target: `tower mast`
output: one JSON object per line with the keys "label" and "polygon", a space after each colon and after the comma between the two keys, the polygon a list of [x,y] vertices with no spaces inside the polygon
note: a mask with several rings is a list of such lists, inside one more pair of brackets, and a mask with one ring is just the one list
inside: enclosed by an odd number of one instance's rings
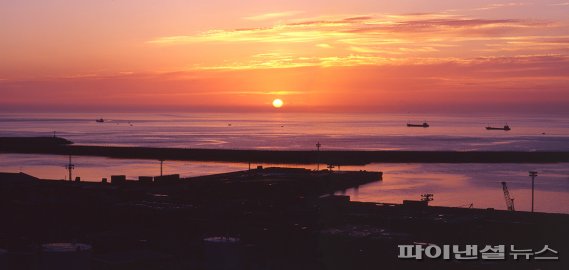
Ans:
{"label": "tower mast", "polygon": [[74,170],[75,166],[76,165],[72,164],[72,158],[70,154],[69,156],[69,163],[65,166],[68,171],[69,177],[69,181],[72,181],[72,171]]}

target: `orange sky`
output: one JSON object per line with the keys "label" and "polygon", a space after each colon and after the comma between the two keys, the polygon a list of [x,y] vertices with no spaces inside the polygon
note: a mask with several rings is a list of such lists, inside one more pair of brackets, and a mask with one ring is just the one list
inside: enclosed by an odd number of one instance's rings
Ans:
{"label": "orange sky", "polygon": [[463,111],[504,111],[569,112],[569,2],[557,1],[376,1],[364,0],[342,1],[149,1],[113,1],[32,0],[0,2],[0,105],[3,111],[168,111],[249,111],[270,110],[273,98],[282,98],[286,105],[280,110],[299,111],[392,111],[396,112]]}

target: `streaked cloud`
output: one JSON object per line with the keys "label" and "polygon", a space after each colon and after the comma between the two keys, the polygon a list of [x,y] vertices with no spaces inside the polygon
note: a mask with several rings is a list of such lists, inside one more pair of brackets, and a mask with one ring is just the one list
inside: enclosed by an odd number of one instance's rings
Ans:
{"label": "streaked cloud", "polygon": [[247,20],[260,21],[278,19],[295,16],[296,15],[303,13],[302,11],[286,11],[282,12],[276,12],[260,14],[252,16],[245,17],[243,18]]}
{"label": "streaked cloud", "polygon": [[569,2],[565,2],[561,3],[549,4],[551,6],[569,6]]}
{"label": "streaked cloud", "polygon": [[[259,44],[254,46],[243,47],[242,53],[248,52],[248,56],[237,59],[227,59],[222,63],[193,65],[198,69],[242,69],[293,68],[311,66],[331,67],[336,66],[385,65],[433,62],[456,58],[469,58],[503,52],[533,54],[542,52],[555,53],[566,51],[564,40],[552,39],[552,35],[539,34],[561,28],[557,23],[540,20],[477,18],[445,12],[441,13],[421,13],[374,15],[330,16],[290,20],[286,22],[255,28],[215,29],[191,35],[165,36],[148,41],[149,44],[164,46],[177,46],[203,44],[231,44],[235,46],[245,46],[245,44]],[[287,48],[287,52],[269,53],[264,49],[273,46]],[[513,6],[523,5],[522,3],[510,3],[492,7]],[[531,47],[540,44],[544,46]]]}
{"label": "streaked cloud", "polygon": [[[566,104],[569,99],[567,70],[569,70],[569,56],[536,54],[510,57],[444,58],[427,58],[397,59],[354,56],[344,57],[327,57],[310,61],[320,61],[321,66],[304,67],[281,70],[259,69],[205,70],[167,73],[102,75],[91,77],[56,78],[45,80],[0,81],[0,85],[6,97],[3,108],[61,108],[83,110],[107,108],[122,110],[134,110],[141,107],[145,110],[201,110],[206,107],[214,111],[237,104],[255,109],[269,102],[276,96],[286,96],[286,101],[291,107],[302,108],[312,111],[316,108],[330,106],[337,110],[341,106],[373,111],[378,108],[405,111],[410,107],[419,108],[436,108],[450,104],[457,106],[457,110],[464,108],[504,109],[507,100],[507,107],[525,111],[528,105],[539,106],[567,112]],[[268,53],[255,58],[278,57],[279,53]],[[376,65],[394,60],[396,64]],[[279,55],[286,58],[291,55]]]}
{"label": "streaked cloud", "polygon": [[487,10],[503,8],[519,7],[524,6],[531,5],[530,3],[518,2],[511,2],[509,3],[500,3],[492,4],[482,7],[474,9],[477,10]]}
{"label": "streaked cloud", "polygon": [[331,48],[333,47],[329,44],[325,43],[320,43],[316,45],[317,47],[324,48]]}
{"label": "streaked cloud", "polygon": [[[463,17],[455,18],[441,18],[435,15],[428,16],[423,14],[417,19],[417,15],[372,17],[366,16],[342,18],[323,20],[306,20],[275,25],[259,28],[250,28],[227,30],[212,30],[192,35],[182,35],[159,37],[147,42],[152,44],[165,45],[173,45],[203,42],[259,42],[264,43],[309,42],[317,40],[352,38],[363,38],[396,33],[406,34],[430,33],[456,31],[463,33],[470,31],[475,32],[481,29],[507,29],[548,27],[547,22],[537,21],[528,21],[516,19],[480,19]],[[367,37],[364,33],[368,33]]]}

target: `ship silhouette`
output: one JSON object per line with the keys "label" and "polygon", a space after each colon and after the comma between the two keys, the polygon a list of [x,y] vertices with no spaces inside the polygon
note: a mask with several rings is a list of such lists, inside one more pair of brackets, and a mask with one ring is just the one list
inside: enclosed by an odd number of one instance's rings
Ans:
{"label": "ship silhouette", "polygon": [[488,125],[487,127],[486,125],[486,130],[502,130],[507,131],[511,130],[511,129],[508,124],[507,124],[502,127],[493,127]]}
{"label": "ship silhouette", "polygon": [[430,126],[425,120],[422,124],[417,124],[407,123],[407,127],[421,127],[426,128]]}

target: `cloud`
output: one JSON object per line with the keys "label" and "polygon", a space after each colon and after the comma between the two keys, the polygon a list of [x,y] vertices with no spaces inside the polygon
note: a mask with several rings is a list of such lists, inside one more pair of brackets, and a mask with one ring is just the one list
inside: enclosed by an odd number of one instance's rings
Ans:
{"label": "cloud", "polygon": [[320,43],[316,45],[317,47],[324,48],[331,48],[333,47],[329,44],[325,43]]}
{"label": "cloud", "polygon": [[278,25],[270,28],[257,28],[226,30],[213,30],[196,35],[174,36],[162,37],[149,41],[149,43],[164,45],[174,45],[188,43],[211,42],[249,42],[272,43],[284,43],[307,42],[321,39],[328,36],[348,35],[342,33],[315,28],[311,29],[300,26],[282,25]]}
{"label": "cloud", "polygon": [[503,8],[517,7],[531,5],[528,3],[515,2],[512,2],[508,3],[502,3],[492,4],[482,7],[474,9],[475,10],[489,10]]}
{"label": "cloud", "polygon": [[406,34],[448,31],[460,31],[464,33],[469,30],[475,31],[486,29],[538,28],[547,27],[548,22],[527,21],[516,19],[473,19],[469,18],[447,19],[400,20],[394,21],[369,17],[351,17],[335,20],[313,20],[280,24],[263,28],[249,28],[229,30],[212,30],[193,35],[185,35],[158,37],[147,42],[152,44],[169,45],[204,42],[250,42],[273,43],[300,42],[309,42],[317,40],[366,37],[396,33]]}
{"label": "cloud", "polygon": [[283,11],[285,12],[280,12],[266,13],[252,16],[244,17],[244,19],[248,20],[259,21],[270,20],[283,18],[290,17],[303,13],[302,11]]}
{"label": "cloud", "polygon": [[471,33],[479,33],[486,30],[487,35],[491,35],[491,30],[508,30],[524,28],[534,28],[547,27],[550,23],[539,21],[531,21],[515,19],[483,19],[461,18],[455,19],[433,19],[411,20],[399,21],[394,23],[381,25],[375,24],[368,24],[356,27],[349,31],[356,33],[383,33],[387,32],[392,33],[415,34],[419,34],[423,33],[432,34],[442,33],[446,35],[459,33],[463,35]]}
{"label": "cloud", "polygon": [[[201,65],[195,65],[199,69],[240,69],[291,68],[311,66],[329,67],[334,66],[386,65],[414,62],[421,63],[490,55],[504,52],[514,54],[567,53],[564,35],[551,34],[561,31],[567,32],[562,25],[555,22],[520,19],[501,18],[493,19],[471,17],[448,13],[419,13],[421,14],[329,16],[325,17],[296,19],[281,23],[256,28],[214,29],[196,34],[158,37],[147,42],[161,46],[180,46],[188,44],[230,44],[234,46],[242,46],[241,55],[250,55],[236,59],[225,59],[224,63]],[[267,53],[267,48],[273,47],[286,48],[287,53]]]}
{"label": "cloud", "polygon": [[[496,56],[469,58],[414,57],[388,58],[372,55],[358,55],[305,58],[286,53],[272,52],[253,56],[260,68],[242,69],[248,62],[234,64],[232,71],[216,69],[183,72],[103,75],[97,76],[55,78],[47,80],[0,81],[0,88],[6,98],[0,100],[0,110],[9,111],[15,109],[51,110],[136,111],[206,110],[217,111],[227,108],[240,109],[236,105],[248,106],[249,110],[255,110],[276,96],[286,96],[288,104],[304,104],[309,111],[328,105],[336,109],[342,106],[371,110],[387,106],[404,113],[410,108],[436,108],[454,105],[458,111],[466,105],[479,111],[491,105],[497,108],[517,108],[524,113],[528,106],[537,107],[541,110],[558,109],[567,112],[569,77],[569,57],[565,55],[554,55],[542,54],[501,57]],[[266,58],[276,58],[289,59],[290,64],[303,63],[307,66],[276,71],[260,66]]]}
{"label": "cloud", "polygon": [[569,6],[569,2],[565,2],[563,3],[548,4],[551,6]]}

